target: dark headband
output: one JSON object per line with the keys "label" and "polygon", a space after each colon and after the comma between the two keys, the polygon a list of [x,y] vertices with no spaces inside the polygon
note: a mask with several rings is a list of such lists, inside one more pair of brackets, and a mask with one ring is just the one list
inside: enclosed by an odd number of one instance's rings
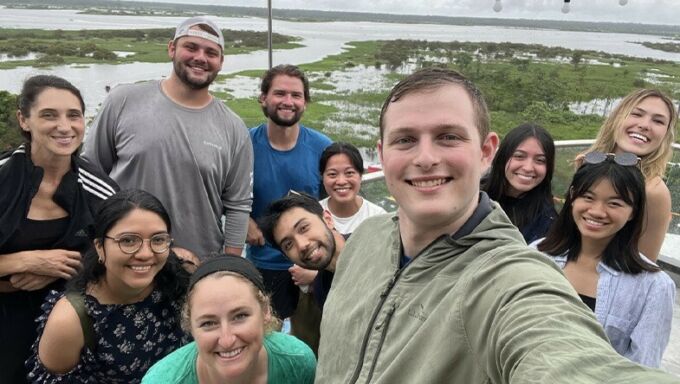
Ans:
{"label": "dark headband", "polygon": [[263,279],[260,273],[252,262],[240,256],[226,254],[211,258],[201,263],[191,277],[188,290],[191,290],[195,284],[203,278],[215,272],[226,271],[238,274],[246,278],[254,284],[258,289],[264,293],[265,289]]}

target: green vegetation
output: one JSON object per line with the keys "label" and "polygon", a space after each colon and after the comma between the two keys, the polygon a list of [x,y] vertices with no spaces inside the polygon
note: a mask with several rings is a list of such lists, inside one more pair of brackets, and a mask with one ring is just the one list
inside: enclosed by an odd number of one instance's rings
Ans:
{"label": "green vegetation", "polygon": [[[556,140],[594,138],[604,117],[599,115],[580,115],[571,111],[568,106],[574,102],[587,102],[594,99],[607,99],[609,104],[638,87],[658,87],[676,98],[680,98],[680,67],[677,63],[633,58],[591,51],[576,51],[564,48],[508,43],[489,43],[437,42],[397,40],[393,41],[352,42],[350,50],[315,63],[302,66],[312,81],[313,103],[309,105],[304,122],[323,131],[336,140],[350,141],[360,146],[373,146],[377,137],[377,122],[380,108],[392,84],[403,77],[402,73],[426,66],[444,66],[460,70],[480,87],[486,97],[491,113],[492,129],[503,135],[521,122],[532,121],[547,127]],[[326,92],[336,87],[329,78],[330,72],[347,72],[359,68],[379,68],[385,81],[382,89]],[[233,99],[226,96],[227,104],[251,126],[263,121],[258,104],[252,99]],[[258,71],[246,71],[236,75],[257,77],[262,73]],[[666,76],[663,83],[651,84],[653,76]],[[316,113],[317,108],[325,113]]]}
{"label": "green vegetation", "polygon": [[664,43],[644,42],[640,43],[640,44],[646,47],[653,49],[660,50],[665,52],[680,53],[680,43]]}
{"label": "green vegetation", "polygon": [[17,101],[16,96],[6,91],[0,90],[0,152],[16,147],[22,142],[22,138],[18,130],[18,124],[16,120]]}
{"label": "green vegetation", "polygon": [[[360,146],[373,146],[377,137],[377,123],[380,107],[392,85],[407,73],[424,66],[444,66],[457,69],[464,73],[480,87],[488,102],[492,118],[492,129],[502,135],[521,122],[531,121],[544,125],[557,140],[594,138],[604,116],[576,114],[570,110],[570,103],[600,99],[610,104],[636,87],[653,86],[661,88],[676,99],[680,98],[680,67],[677,63],[634,58],[591,51],[576,51],[564,48],[508,43],[479,43],[394,40],[395,41],[350,42],[351,48],[340,54],[327,57],[320,61],[302,66],[310,78],[314,102],[310,104],[305,114],[304,123],[323,131],[336,140],[348,141]],[[88,44],[113,50],[134,50],[136,44],[161,46],[167,37],[159,30],[143,31],[103,31],[55,32],[29,31],[21,35],[30,40],[46,39],[45,34],[60,35],[65,50],[72,44]],[[254,97],[236,99],[226,91],[218,94],[250,127],[263,122],[261,109]],[[378,81],[378,86],[362,88],[362,83],[349,90],[338,91],[333,74],[346,74],[356,84],[354,75],[371,69]],[[218,84],[233,76],[259,77],[262,72],[252,70],[218,78]],[[47,55],[70,63],[93,58],[76,56]],[[0,44],[14,38],[11,30],[0,30]]]}
{"label": "green vegetation", "polygon": [[[167,44],[174,32],[173,28],[130,30],[110,30],[52,31],[32,29],[0,29],[0,53],[20,57],[35,53],[39,55],[37,59],[0,62],[0,70],[22,66],[45,66],[69,63],[111,63],[115,64],[131,62],[167,62]],[[267,48],[267,37],[266,32],[223,30],[225,38],[225,55],[238,54]],[[275,48],[280,49],[299,47],[298,38],[274,33],[272,39]],[[128,53],[125,57],[116,55],[116,51]]]}

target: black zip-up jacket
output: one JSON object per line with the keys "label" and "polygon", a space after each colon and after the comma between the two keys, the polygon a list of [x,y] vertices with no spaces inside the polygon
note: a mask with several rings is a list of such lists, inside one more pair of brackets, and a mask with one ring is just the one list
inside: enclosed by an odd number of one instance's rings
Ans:
{"label": "black zip-up jacket", "polygon": [[[68,212],[69,218],[68,228],[62,237],[52,247],[57,248],[84,251],[83,244],[89,244],[88,237],[88,227],[93,224],[94,216],[98,203],[109,197],[119,190],[118,185],[110,178],[85,162],[77,156],[72,155],[72,169],[64,175],[52,199],[61,207]],[[45,171],[40,167],[34,165],[29,157],[30,147],[25,143],[12,152],[8,152],[0,156],[0,251],[4,247],[23,219],[27,217],[31,202],[38,190]]]}

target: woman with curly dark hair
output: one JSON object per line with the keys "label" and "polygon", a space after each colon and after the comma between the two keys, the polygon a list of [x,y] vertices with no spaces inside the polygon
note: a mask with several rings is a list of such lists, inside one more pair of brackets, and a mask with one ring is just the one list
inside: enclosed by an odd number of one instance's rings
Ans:
{"label": "woman with curly dark hair", "polygon": [[163,357],[188,342],[188,336],[181,330],[179,314],[190,274],[182,268],[180,260],[170,248],[172,243],[170,217],[160,202],[151,194],[138,190],[121,191],[105,201],[98,211],[92,233],[93,247],[84,255],[82,271],[69,282],[65,293],[52,291],[43,307],[45,314],[39,318],[39,336],[33,346],[33,356],[27,361],[30,381],[40,383],[65,382],[138,383],[148,368]]}

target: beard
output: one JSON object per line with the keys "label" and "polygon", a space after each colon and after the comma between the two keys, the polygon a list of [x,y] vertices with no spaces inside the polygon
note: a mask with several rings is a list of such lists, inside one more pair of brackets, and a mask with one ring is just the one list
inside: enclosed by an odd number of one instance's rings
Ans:
{"label": "beard", "polygon": [[189,70],[187,65],[177,60],[173,60],[173,65],[174,71],[177,76],[181,81],[191,89],[198,90],[206,88],[214,81],[217,76],[219,71],[206,72],[208,76],[204,79],[198,79],[190,77]]}
{"label": "beard", "polygon": [[287,119],[280,117],[277,113],[277,106],[266,104],[268,105],[262,106],[262,110],[265,116],[277,125],[283,127],[289,127],[293,126],[299,122],[305,110],[296,109],[294,114],[291,118]]}
{"label": "beard", "polygon": [[326,269],[331,262],[336,249],[336,243],[333,234],[330,229],[326,228],[326,240],[318,245],[323,248],[327,251],[326,255],[320,259],[317,263],[309,263],[303,259],[303,267],[309,269],[318,270],[322,270]]}

